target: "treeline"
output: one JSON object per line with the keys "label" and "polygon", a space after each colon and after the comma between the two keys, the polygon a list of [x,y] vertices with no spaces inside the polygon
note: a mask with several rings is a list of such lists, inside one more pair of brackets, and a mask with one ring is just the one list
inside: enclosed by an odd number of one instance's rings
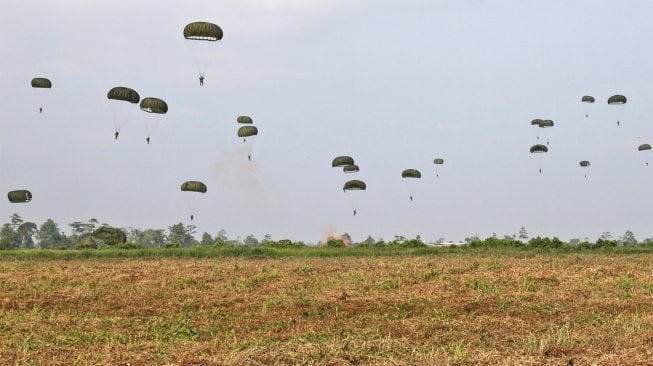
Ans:
{"label": "treeline", "polygon": [[[93,237],[92,233],[98,228],[109,225],[94,219],[83,222],[78,221],[68,224],[71,233],[67,234],[62,231],[57,223],[49,218],[39,226],[34,223],[26,222],[17,214],[12,214],[9,223],[5,223],[0,230],[0,249],[101,249],[106,248],[129,249],[176,248],[202,247],[207,248],[227,248],[298,249],[316,247],[300,241],[293,241],[288,239],[274,240],[268,233],[260,240],[253,235],[249,235],[242,240],[228,238],[226,230],[221,230],[214,236],[204,231],[199,241],[195,238],[196,226],[180,223],[174,224],[165,229],[146,229],[130,228],[124,229],[128,242],[115,244],[108,244]],[[493,236],[483,239],[472,237],[466,238],[464,245],[444,245],[442,238],[435,244],[425,242],[418,236],[412,239],[398,235],[391,241],[377,240],[370,235],[364,241],[354,242],[347,233],[337,238],[329,238],[316,246],[327,248],[378,249],[416,249],[433,247],[472,248],[527,249],[531,248],[573,250],[587,250],[605,248],[630,247],[653,247],[653,237],[638,243],[633,233],[628,231],[618,240],[613,239],[607,232],[594,242],[586,240],[573,239],[568,242],[564,242],[558,238],[536,237],[528,239],[523,226],[518,239],[514,235],[501,237]]]}

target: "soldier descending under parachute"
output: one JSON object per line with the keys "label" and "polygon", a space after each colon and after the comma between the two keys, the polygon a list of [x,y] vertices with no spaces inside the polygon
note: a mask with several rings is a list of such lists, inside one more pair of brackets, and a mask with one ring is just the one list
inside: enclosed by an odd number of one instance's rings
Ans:
{"label": "soldier descending under parachute", "polygon": [[[638,147],[638,151],[650,151],[652,149],[650,144],[642,144]],[[646,166],[649,166],[649,162],[647,160],[645,163]]]}
{"label": "soldier descending under parachute", "polygon": [[[621,105],[626,103],[627,102],[627,98],[625,96],[621,95],[614,95],[610,97],[609,97],[607,101],[608,106],[609,105]],[[618,118],[616,123],[618,127],[619,125],[620,127],[620,122]]]}
{"label": "soldier descending under parachute", "polygon": [[[419,179],[421,178],[421,173],[419,170],[415,169],[406,169],[402,171],[402,178]],[[409,198],[411,202],[413,201],[413,197],[412,192],[409,196]]]}
{"label": "soldier descending under parachute", "polygon": [[[113,87],[107,94],[107,99],[127,102],[131,104],[135,104],[140,101],[140,97],[138,93],[134,90],[130,88],[124,87]],[[114,134],[114,139],[117,140],[120,130],[120,126],[126,121],[122,120],[113,122],[116,124]]]}
{"label": "soldier descending under parachute", "polygon": [[[39,77],[31,79],[31,84],[32,88],[41,89],[49,89],[53,86],[52,85],[51,81],[46,78]],[[43,113],[43,102],[40,102],[39,109],[39,113]]]}
{"label": "soldier descending under parachute", "polygon": [[[223,37],[223,31],[218,25],[208,22],[199,21],[201,22],[193,22],[186,25],[183,31],[183,35],[186,40],[195,41],[219,42]],[[199,70],[199,80],[200,86],[204,86],[205,74],[205,70],[202,69],[207,65],[198,66]],[[203,62],[208,63],[208,60],[202,60]]]}
{"label": "soldier descending under parachute", "polygon": [[[206,193],[207,191],[207,187],[204,183],[197,181],[187,181],[182,183],[181,187],[181,191],[188,192]],[[194,217],[194,215],[192,211],[190,215],[190,220],[193,221]]]}
{"label": "soldier descending under parachute", "polygon": [[[581,98],[581,102],[586,103],[593,103],[595,102],[595,98],[591,96],[587,95],[586,95]],[[586,112],[586,118],[590,117],[589,116],[588,112],[587,114]]]}
{"label": "soldier descending under parachute", "polygon": [[[145,112],[156,115],[165,115],[168,111],[168,106],[166,102],[162,99],[150,97],[146,97],[141,100],[140,105],[140,109]],[[146,139],[147,144],[150,144],[150,135],[155,131],[155,126],[148,126],[148,122],[146,121],[147,136]]]}
{"label": "soldier descending under parachute", "polygon": [[[530,149],[530,153],[541,154],[539,153],[544,153],[548,152],[548,150],[547,146],[540,144],[535,144],[537,145],[533,145]],[[540,174],[542,173],[542,169],[540,168],[538,168]]]}
{"label": "soldier descending under parachute", "polygon": [[[343,192],[349,191],[366,190],[366,183],[360,180],[349,180],[344,184],[343,188]],[[354,216],[356,216],[357,212],[356,208],[354,208],[353,213]]]}

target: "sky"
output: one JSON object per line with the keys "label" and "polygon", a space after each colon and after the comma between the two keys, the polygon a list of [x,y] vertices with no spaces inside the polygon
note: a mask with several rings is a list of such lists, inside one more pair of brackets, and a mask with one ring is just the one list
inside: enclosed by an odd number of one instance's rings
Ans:
{"label": "sky", "polygon": [[[607,230],[616,238],[629,229],[640,239],[653,237],[651,213],[653,178],[653,153],[636,151],[641,143],[653,143],[651,49],[653,3],[649,1],[595,1],[453,0],[449,1],[329,0],[137,1],[25,0],[6,3],[0,16],[0,190],[29,189],[34,197],[30,203],[1,205],[0,219],[14,213],[39,224],[51,217],[68,233],[68,223],[95,218],[116,227],[165,229],[178,222],[196,225],[198,235],[226,230],[228,238],[264,235],[316,243],[330,234],[349,233],[354,240],[420,236],[424,240],[458,241],[470,236],[513,235],[524,225],[530,235],[596,239]],[[164,98],[170,108],[166,115],[152,115],[105,98],[109,88],[128,86],[144,97]],[[184,40],[183,26],[196,20],[217,23],[225,33],[220,43]],[[236,136],[238,115],[251,115],[260,133],[244,142]],[[346,174],[330,165],[333,157],[350,154],[360,167],[360,173]],[[205,195],[179,191],[182,181],[200,180],[209,187]],[[349,178],[365,180],[368,190],[343,193],[342,187]],[[33,89],[29,82],[36,76],[52,80],[52,89]],[[534,118],[553,119],[555,127],[543,130],[529,125]],[[401,171],[410,167],[421,170],[422,179],[401,179]],[[548,154],[529,154],[531,145],[549,140]],[[607,97],[616,94],[628,96],[626,105],[606,105]],[[580,103],[582,95],[594,95],[596,104]],[[198,72],[205,72],[204,86],[199,87]],[[591,167],[580,168],[580,160],[590,160]],[[444,158],[444,165],[434,166],[434,158]],[[123,122],[117,141],[113,129]],[[152,127],[150,145],[144,140]]]}

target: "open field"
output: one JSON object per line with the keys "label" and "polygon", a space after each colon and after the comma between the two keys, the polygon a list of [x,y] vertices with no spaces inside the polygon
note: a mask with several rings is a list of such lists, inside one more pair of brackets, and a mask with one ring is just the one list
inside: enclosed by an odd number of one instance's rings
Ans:
{"label": "open field", "polygon": [[509,254],[467,253],[444,253],[428,256],[309,258],[172,258],[0,259],[0,364],[120,365],[169,364],[187,365],[300,364],[437,364],[441,365],[506,364],[566,365],[570,359],[576,365],[618,365],[653,364],[653,254],[548,254],[523,252]]}

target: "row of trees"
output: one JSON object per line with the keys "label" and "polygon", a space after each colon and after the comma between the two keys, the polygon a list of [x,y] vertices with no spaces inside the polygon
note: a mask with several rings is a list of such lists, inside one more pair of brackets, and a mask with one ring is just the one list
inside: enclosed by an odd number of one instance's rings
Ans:
{"label": "row of trees", "polygon": [[[77,221],[69,224],[70,234],[64,233],[53,219],[48,219],[39,226],[31,222],[26,222],[17,214],[12,214],[9,223],[5,223],[0,230],[0,249],[61,249],[98,248],[98,243],[90,237],[97,228],[108,225],[92,218],[86,222]],[[146,229],[130,228],[125,230],[128,242],[125,247],[161,248],[168,247],[215,246],[234,246],[243,245],[252,247],[257,246],[290,247],[305,246],[305,243],[286,240],[274,241],[268,233],[260,240],[253,235],[248,235],[244,240],[228,238],[226,230],[220,230],[214,237],[205,231],[199,241],[195,238],[196,226],[178,223],[170,226],[166,229]],[[536,247],[561,247],[569,245],[591,248],[601,247],[638,245],[638,241],[632,232],[628,231],[618,239],[614,239],[609,232],[604,232],[596,242],[590,242],[588,238],[582,239],[572,239],[566,243],[557,238],[542,238],[538,237],[529,239],[525,228],[521,227],[518,235],[505,235],[500,238],[495,234],[483,240],[475,236],[465,237],[465,243],[470,246],[477,246],[515,247],[525,245]],[[394,240],[386,242],[382,239],[375,239],[370,235],[362,242],[353,242],[347,233],[339,237],[327,239],[322,245],[333,247],[418,247],[427,245],[419,236],[409,239],[401,235],[395,235]],[[653,238],[644,240],[644,243],[653,243]],[[442,244],[445,240],[441,238],[434,244]]]}

